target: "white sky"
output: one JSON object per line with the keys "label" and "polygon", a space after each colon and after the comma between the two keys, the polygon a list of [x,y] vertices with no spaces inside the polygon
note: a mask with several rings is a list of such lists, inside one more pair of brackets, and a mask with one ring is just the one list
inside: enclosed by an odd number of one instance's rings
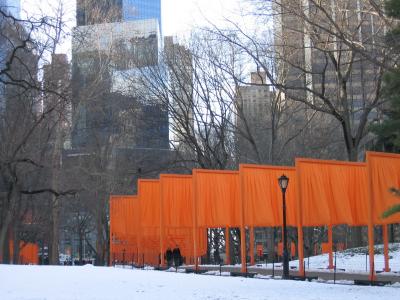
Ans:
{"label": "white sky", "polygon": [[[207,25],[208,21],[217,24],[221,24],[223,18],[231,16],[240,9],[240,0],[162,0],[162,7],[163,29],[164,35],[182,36],[187,35],[192,27]],[[21,0],[22,17],[44,14],[51,15],[57,5],[58,1],[54,0]],[[67,13],[65,17],[69,22],[71,28],[75,26],[75,9],[76,1],[72,0],[61,0],[64,9]],[[69,52],[70,47],[70,40],[67,40],[58,52]]]}

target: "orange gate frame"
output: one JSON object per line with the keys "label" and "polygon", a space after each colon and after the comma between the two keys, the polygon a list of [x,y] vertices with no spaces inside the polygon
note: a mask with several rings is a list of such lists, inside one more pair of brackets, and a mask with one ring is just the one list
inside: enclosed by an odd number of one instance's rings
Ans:
{"label": "orange gate frame", "polygon": [[[240,201],[239,191],[240,183],[238,171],[216,170],[193,169],[193,223],[194,245],[193,255],[195,262],[195,268],[198,269],[198,263],[199,255],[198,250],[199,244],[197,230],[199,228],[219,228],[240,227],[241,231],[241,240],[245,241],[243,218],[243,207]],[[241,245],[246,244],[242,242]]]}
{"label": "orange gate frame", "polygon": [[[240,178],[240,188],[241,202],[243,206],[243,222],[244,226],[250,226],[250,263],[254,265],[254,227],[269,227],[282,226],[283,222],[282,201],[282,192],[278,184],[278,178],[283,174],[288,175],[290,182],[286,195],[287,217],[287,225],[296,227],[297,223],[296,219],[295,194],[296,171],[294,167],[240,164],[239,168]],[[244,244],[241,249],[242,257],[242,261],[246,261],[246,248]],[[242,272],[246,271],[244,263],[242,265]]]}
{"label": "orange gate frame", "polygon": [[[240,227],[241,231],[242,263],[242,270],[246,269],[246,252],[245,231],[246,227],[263,226],[281,226],[281,207],[278,201],[272,199],[281,197],[277,179],[283,173],[289,175],[290,181],[288,192],[288,225],[298,225],[299,272],[303,272],[304,251],[303,246],[303,226],[328,226],[328,243],[332,253],[332,226],[340,224],[355,225],[368,225],[370,264],[370,278],[374,280],[374,254],[373,225],[382,225],[385,250],[385,270],[389,270],[388,255],[387,224],[400,222],[400,216],[396,215],[386,220],[381,220],[381,214],[398,201],[389,191],[390,187],[400,187],[400,154],[367,152],[366,163],[360,163],[305,159],[296,159],[296,168],[252,165],[240,165],[239,171],[202,170],[194,168],[192,177],[187,175],[161,175],[160,180],[138,180],[139,200],[141,211],[140,222],[143,230],[137,230],[136,245],[145,251],[146,247],[138,234],[143,234],[147,228],[157,229],[147,235],[159,240],[161,254],[164,249],[164,230],[192,227],[193,251],[196,267],[198,267],[199,245],[199,228]],[[163,180],[178,178],[186,181],[187,190],[177,203],[171,203],[171,199],[165,201],[176,209],[165,209],[162,192]],[[118,233],[126,238],[133,223],[127,227],[128,221],[110,220],[110,230],[112,234]],[[153,191],[153,196],[143,192],[143,187],[147,184],[158,184],[158,193]],[[179,192],[183,183],[176,182],[169,187],[175,193]],[[115,219],[115,208],[110,200],[110,219]],[[187,199],[190,192],[192,196],[191,202]],[[170,233],[178,235],[182,238],[181,232]],[[330,268],[333,261],[330,256]],[[265,192],[269,192],[269,200]]]}

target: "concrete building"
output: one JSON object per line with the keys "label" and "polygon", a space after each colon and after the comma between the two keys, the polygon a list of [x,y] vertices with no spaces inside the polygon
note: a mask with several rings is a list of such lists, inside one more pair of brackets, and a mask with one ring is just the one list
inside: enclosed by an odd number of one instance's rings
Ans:
{"label": "concrete building", "polygon": [[185,143],[185,139],[190,133],[194,132],[193,81],[193,75],[192,54],[188,48],[176,42],[173,37],[169,36],[164,38],[164,57],[171,88],[170,111],[170,116],[172,120],[171,129],[171,141],[175,144],[175,148],[181,148]]}
{"label": "concrete building", "polygon": [[[310,0],[281,0],[274,6],[275,46],[277,51],[282,58],[276,68],[285,74],[279,79],[286,87],[286,97],[295,99],[300,98],[321,107],[325,104],[323,98],[330,100],[339,111],[343,110],[342,104],[349,113],[348,118],[353,129],[357,128],[360,123],[362,114],[367,106],[374,101],[379,81],[379,68],[364,57],[351,49],[340,39],[329,33],[340,31],[352,41],[371,55],[379,59],[379,47],[380,39],[384,36],[385,26],[377,14],[371,13],[373,9],[369,1],[361,0],[326,0],[316,3],[324,8],[319,8]],[[369,114],[369,120],[379,119],[379,112],[374,108]],[[346,100],[340,98],[343,93],[342,85],[345,84]],[[362,143],[361,148],[367,144],[370,138],[366,137]],[[304,17],[311,21],[307,24],[304,20]],[[378,6],[380,1],[376,1]],[[333,63],[334,58],[337,63]]]}
{"label": "concrete building", "polygon": [[156,19],[158,23],[160,30],[162,36],[162,23],[161,4],[161,0],[123,0],[122,3],[123,16],[123,20],[128,21],[141,20]]}
{"label": "concrete building", "polygon": [[4,10],[6,11],[12,16],[15,18],[20,18],[21,7],[20,0],[0,0],[0,8],[3,12]]}
{"label": "concrete building", "polygon": [[[20,18],[20,0],[0,0],[0,9],[4,12],[15,18]],[[0,37],[0,70],[4,68],[7,61],[8,54],[11,48],[11,46],[7,38],[8,34],[2,35]],[[5,107],[5,93],[6,93],[4,84],[0,83],[0,113],[4,111]],[[10,30],[12,27],[7,26],[7,22],[3,18],[3,16],[0,16],[0,31],[6,30]]]}
{"label": "concrete building", "polygon": [[236,100],[239,106],[237,121],[237,126],[240,133],[237,134],[238,152],[239,163],[270,163],[268,160],[268,154],[271,150],[271,109],[274,93],[270,90],[269,86],[265,85],[266,81],[266,75],[262,72],[253,72],[251,75],[251,85],[245,86],[240,86],[237,91]]}
{"label": "concrete building", "polygon": [[85,0],[77,0],[77,25],[80,26],[107,23],[121,22],[143,20],[156,19],[161,32],[161,26],[162,22],[161,15],[161,0]]}
{"label": "concrete building", "polygon": [[[85,147],[95,144],[105,144],[111,137],[114,141],[121,137],[125,142],[117,142],[120,146],[126,148],[143,147],[168,148],[169,143],[168,120],[168,109],[156,101],[149,102],[136,97],[135,78],[139,78],[149,68],[158,65],[161,40],[156,19],[145,20],[98,24],[77,27],[74,32],[73,55],[73,147]],[[149,141],[156,141],[152,145]],[[145,141],[144,145],[141,141]]]}

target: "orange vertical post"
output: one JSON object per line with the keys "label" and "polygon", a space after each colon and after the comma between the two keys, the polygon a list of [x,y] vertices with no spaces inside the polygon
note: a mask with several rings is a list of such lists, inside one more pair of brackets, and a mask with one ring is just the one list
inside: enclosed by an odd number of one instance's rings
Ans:
{"label": "orange vertical post", "polygon": [[138,230],[137,240],[138,240],[137,244],[138,250],[138,264],[139,266],[142,265],[144,266],[144,256],[142,252],[143,245],[142,244],[143,240],[142,235],[143,228],[142,230],[141,215],[141,201],[138,195],[138,205],[137,209],[139,210],[138,227],[139,227]]}
{"label": "orange vertical post", "polygon": [[164,249],[164,229],[163,210],[163,187],[162,180],[160,180],[160,264],[161,266],[165,266]]}
{"label": "orange vertical post", "polygon": [[[112,214],[112,199],[111,195],[109,201],[109,205],[110,223],[110,234],[109,232],[110,238],[110,243],[109,260],[109,266],[112,266],[112,258],[114,250],[113,249],[113,225],[112,227],[113,221],[111,220]],[[71,254],[71,258],[72,260],[72,256]]]}
{"label": "orange vertical post", "polygon": [[334,226],[330,225],[328,227],[328,236],[329,254],[329,264],[328,269],[334,269],[333,258],[333,227]]}
{"label": "orange vertical post", "polygon": [[231,264],[230,249],[230,230],[228,226],[226,229],[225,227],[225,244],[226,260],[226,264],[229,265]]}
{"label": "orange vertical post", "polygon": [[296,168],[296,198],[297,213],[298,221],[297,219],[298,241],[298,245],[299,267],[299,274],[301,277],[304,273],[304,241],[302,223],[302,215],[303,217],[302,211],[301,186],[300,173],[299,168]]}
{"label": "orange vertical post", "polygon": [[376,277],[375,273],[374,262],[374,230],[373,213],[374,209],[373,200],[374,202],[373,196],[373,192],[372,188],[373,184],[372,179],[372,172],[371,167],[369,161],[369,154],[367,151],[367,159],[368,193],[368,233],[369,255],[369,259],[370,271],[369,280],[374,281]]}
{"label": "orange vertical post", "polygon": [[245,219],[244,214],[245,216],[244,209],[244,185],[242,172],[239,172],[240,180],[240,193],[241,213],[241,220],[240,235],[241,255],[241,271],[242,273],[246,273],[247,266],[246,239]]}
{"label": "orange vertical post", "polygon": [[384,258],[385,264],[384,271],[386,272],[390,272],[389,259],[389,250],[388,243],[389,245],[388,238],[388,225],[384,224],[383,226],[382,224],[383,229],[383,233],[384,251]]}
{"label": "orange vertical post", "polygon": [[244,226],[240,228],[240,233],[241,251],[241,271],[242,273],[246,273],[247,264],[246,245],[246,235],[245,228]]}
{"label": "orange vertical post", "polygon": [[193,256],[195,268],[196,272],[198,269],[198,265],[197,248],[198,242],[197,231],[197,192],[196,179],[195,170],[192,179],[193,189],[192,187],[193,193],[192,202],[193,224]]}
{"label": "orange vertical post", "polygon": [[249,247],[250,255],[250,264],[253,265],[255,264],[254,249],[254,227],[250,227],[250,239],[249,243],[250,243]]}

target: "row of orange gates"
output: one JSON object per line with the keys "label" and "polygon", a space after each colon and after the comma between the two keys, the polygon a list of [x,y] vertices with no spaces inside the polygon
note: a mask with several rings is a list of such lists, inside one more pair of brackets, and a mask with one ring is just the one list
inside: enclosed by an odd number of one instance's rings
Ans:
{"label": "row of orange gates", "polygon": [[[8,246],[8,250],[10,255],[10,261],[11,261],[15,264],[29,264],[38,265],[39,263],[39,247],[37,244],[20,242],[19,245],[19,257],[17,258],[14,257],[14,242],[13,240],[9,240]],[[2,257],[0,257],[0,261],[2,261]]]}
{"label": "row of orange gates", "polygon": [[[252,165],[240,165],[239,171],[227,171],[194,169],[191,175],[161,174],[158,180],[138,180],[138,196],[110,196],[110,258],[121,255],[122,251],[129,253],[137,253],[137,260],[139,264],[165,265],[164,252],[178,244],[183,256],[198,268],[199,258],[207,252],[207,228],[240,228],[241,241],[245,241],[245,229],[257,227],[274,227],[282,225],[282,193],[277,180],[283,173],[290,179],[286,193],[287,213],[287,225],[297,227],[298,237],[299,272],[303,275],[304,265],[303,226],[328,226],[328,242],[330,246],[330,265],[332,265],[332,253],[333,247],[332,226],[344,224],[350,226],[368,226],[370,280],[375,279],[374,260],[374,226],[382,226],[383,230],[385,269],[389,271],[388,238],[388,224],[399,223],[400,213],[385,219],[380,218],[383,212],[400,201],[390,192],[390,188],[400,188],[400,154],[367,152],[365,163],[303,159],[296,159],[295,167]],[[246,262],[246,244],[241,242],[241,260]],[[245,272],[246,264],[242,264],[242,271]]]}

